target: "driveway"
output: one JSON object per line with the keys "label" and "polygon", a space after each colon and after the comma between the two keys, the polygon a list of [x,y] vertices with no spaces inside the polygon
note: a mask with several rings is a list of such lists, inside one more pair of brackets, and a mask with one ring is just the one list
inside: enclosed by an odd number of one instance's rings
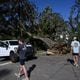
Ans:
{"label": "driveway", "polygon": [[[26,68],[27,68],[30,79],[31,80],[80,80],[80,67],[74,67],[71,63],[71,56],[69,55],[66,55],[62,56],[36,56],[38,57],[31,60],[28,60],[26,63]],[[18,61],[17,63],[11,63],[9,60],[5,61],[7,60],[3,61],[5,60],[0,60],[0,80],[22,80],[24,76],[19,79],[13,74],[16,73],[17,73],[19,68],[19,66],[17,65],[19,65]]]}

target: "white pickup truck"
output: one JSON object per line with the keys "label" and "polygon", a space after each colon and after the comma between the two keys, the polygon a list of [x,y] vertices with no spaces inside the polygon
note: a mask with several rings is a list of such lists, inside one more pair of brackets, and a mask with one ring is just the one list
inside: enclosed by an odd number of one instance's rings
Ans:
{"label": "white pickup truck", "polygon": [[[12,62],[16,62],[18,59],[18,55],[17,51],[18,45],[18,40],[3,40],[5,41],[0,41],[0,57],[10,57],[10,58]],[[33,53],[33,49],[31,44],[26,44],[27,50],[27,51],[26,55],[27,53],[26,57],[30,57],[31,55],[31,58],[34,54]]]}

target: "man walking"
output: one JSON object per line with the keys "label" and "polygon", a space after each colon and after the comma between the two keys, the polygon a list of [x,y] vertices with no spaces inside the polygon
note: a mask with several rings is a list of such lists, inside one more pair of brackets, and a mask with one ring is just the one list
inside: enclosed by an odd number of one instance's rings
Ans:
{"label": "man walking", "polygon": [[19,74],[17,75],[18,74],[14,74],[18,77],[20,77],[22,75],[26,76],[24,77],[26,78],[22,80],[29,80],[27,72],[25,66],[25,60],[26,56],[25,58],[26,51],[26,47],[24,43],[24,40],[22,39],[20,39],[18,40],[19,44],[18,51],[19,55],[19,59],[20,65]]}
{"label": "man walking", "polygon": [[71,50],[73,57],[74,64],[73,65],[77,67],[78,67],[78,61],[80,50],[80,44],[78,40],[77,41],[77,37],[74,37],[72,42],[71,43]]}

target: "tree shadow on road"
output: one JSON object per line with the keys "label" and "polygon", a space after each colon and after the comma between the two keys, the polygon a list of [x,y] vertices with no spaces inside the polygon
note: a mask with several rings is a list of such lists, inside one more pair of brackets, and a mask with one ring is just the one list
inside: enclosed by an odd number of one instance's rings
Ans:
{"label": "tree shadow on road", "polygon": [[68,59],[66,60],[72,64],[74,63],[73,59]]}
{"label": "tree shadow on road", "polygon": [[0,58],[0,61],[9,61],[11,59],[8,57],[4,57],[6,58]]}
{"label": "tree shadow on road", "polygon": [[31,73],[34,69],[36,66],[34,63],[31,67],[30,66],[28,72],[27,70],[28,74],[29,79],[31,74]]}
{"label": "tree shadow on road", "polygon": [[33,57],[29,57],[25,60],[27,61],[34,60],[38,58],[39,57],[35,56]]}
{"label": "tree shadow on road", "polygon": [[0,70],[0,78],[2,78],[6,76],[11,74],[12,71],[8,69],[4,69]]}

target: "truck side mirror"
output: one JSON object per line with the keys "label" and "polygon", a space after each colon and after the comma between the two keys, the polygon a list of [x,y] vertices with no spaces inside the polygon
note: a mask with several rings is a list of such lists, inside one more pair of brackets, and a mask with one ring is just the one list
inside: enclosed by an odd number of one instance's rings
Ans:
{"label": "truck side mirror", "polygon": [[6,45],[6,49],[8,49],[9,45],[7,43]]}

